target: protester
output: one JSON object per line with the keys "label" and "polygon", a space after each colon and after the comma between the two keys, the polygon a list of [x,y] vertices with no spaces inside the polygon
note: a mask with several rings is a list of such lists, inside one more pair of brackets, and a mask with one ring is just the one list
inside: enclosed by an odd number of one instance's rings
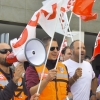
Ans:
{"label": "protester", "polygon": [[22,81],[21,78],[23,73],[25,73],[24,68],[22,63],[20,63],[16,66],[14,76],[13,73],[10,67],[12,65],[10,64],[9,64],[6,62],[5,61],[6,56],[11,52],[11,49],[9,45],[5,43],[0,43],[0,100],[24,100],[28,97],[24,94],[23,87],[24,86],[21,86]]}
{"label": "protester", "polygon": [[[96,92],[97,84],[97,80],[95,80],[95,74],[90,63],[86,61],[84,61],[84,59],[86,52],[84,44],[80,41],[78,40],[76,40],[72,42],[70,46],[70,47],[72,54],[71,59],[65,61],[64,64],[67,66],[69,75],[69,82],[71,86],[71,91],[73,95],[73,100],[89,100],[90,93],[90,89],[92,86],[92,93],[91,100],[96,100]],[[81,48],[80,50],[79,44],[81,44]],[[79,53],[81,54],[79,58]],[[91,83],[92,81],[92,85],[91,87]],[[80,59],[80,63],[79,61]]]}
{"label": "protester", "polygon": [[[58,44],[56,40],[57,39],[53,39],[50,49],[50,50],[46,66],[44,73],[42,73],[44,65],[39,66],[37,67],[29,66],[26,70],[26,82],[27,88],[29,92],[29,95],[32,95],[36,93],[38,88],[41,76],[42,74],[43,76],[43,80],[42,80],[39,92],[40,96],[39,95],[39,100],[62,100],[66,99],[66,97],[68,90],[67,91],[68,87],[68,75],[66,67],[60,62],[58,62],[56,70],[55,68],[56,62],[58,55],[59,47],[58,49]],[[46,48],[46,49],[48,53],[48,50],[50,43],[51,38],[49,37],[45,37],[43,40],[43,42]]]}
{"label": "protester", "polygon": [[[98,86],[96,92],[96,96],[98,100],[100,100],[100,75],[99,73],[98,80]],[[100,66],[99,65],[99,67],[100,67]]]}
{"label": "protester", "polygon": [[[62,58],[63,60],[61,61],[64,61],[68,60],[71,56],[71,51],[69,46],[65,46],[62,50],[61,52],[62,54]],[[71,100],[72,100],[73,96],[71,92],[68,92],[68,98]]]}
{"label": "protester", "polygon": [[71,56],[71,51],[69,46],[65,46],[67,47],[63,48],[63,50],[61,51],[63,59],[63,61],[68,60]]}

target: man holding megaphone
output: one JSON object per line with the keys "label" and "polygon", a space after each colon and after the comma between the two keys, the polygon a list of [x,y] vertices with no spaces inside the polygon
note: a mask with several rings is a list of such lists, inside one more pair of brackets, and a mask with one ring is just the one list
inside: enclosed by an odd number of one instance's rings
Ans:
{"label": "man holding megaphone", "polygon": [[12,64],[7,63],[5,59],[6,59],[7,55],[9,55],[11,52],[11,48],[8,44],[4,43],[0,43],[0,100],[18,100],[16,99],[20,100],[24,100],[28,97],[24,94],[22,83],[22,78],[21,78],[23,73],[25,73],[25,71],[22,63],[20,63],[16,66],[14,76],[13,73],[10,67]]}

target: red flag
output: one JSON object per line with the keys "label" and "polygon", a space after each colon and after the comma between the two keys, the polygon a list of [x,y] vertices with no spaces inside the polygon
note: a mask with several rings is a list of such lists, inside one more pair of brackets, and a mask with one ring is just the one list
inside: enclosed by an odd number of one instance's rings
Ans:
{"label": "red flag", "polygon": [[91,15],[85,16],[81,16],[81,18],[83,21],[87,21],[97,19],[98,15],[97,13],[92,13]]}
{"label": "red flag", "polygon": [[86,15],[90,15],[92,13],[92,9],[94,2],[94,0],[76,0],[74,4],[73,11],[75,14],[86,16]]}
{"label": "red flag", "polygon": [[99,53],[100,55],[100,32],[99,32],[96,39],[94,50],[92,58],[95,58]]}

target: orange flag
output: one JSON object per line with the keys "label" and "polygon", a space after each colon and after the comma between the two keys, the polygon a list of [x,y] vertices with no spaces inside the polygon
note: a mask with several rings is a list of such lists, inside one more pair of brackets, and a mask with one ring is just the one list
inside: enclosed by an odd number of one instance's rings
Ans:
{"label": "orange flag", "polygon": [[100,32],[99,32],[96,39],[94,50],[92,58],[95,58],[99,53],[100,55]]}
{"label": "orange flag", "polygon": [[94,0],[76,0],[74,4],[73,11],[75,14],[86,16],[91,14],[92,13],[92,9],[94,2]]}
{"label": "orange flag", "polygon": [[87,21],[97,19],[98,15],[97,13],[92,13],[91,15],[83,16],[81,16],[81,18],[83,21]]}

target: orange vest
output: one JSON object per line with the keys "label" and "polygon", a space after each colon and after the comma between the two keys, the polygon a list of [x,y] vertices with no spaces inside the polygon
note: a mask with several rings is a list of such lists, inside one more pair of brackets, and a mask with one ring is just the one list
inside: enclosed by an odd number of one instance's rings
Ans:
{"label": "orange vest", "polygon": [[[54,80],[48,83],[44,90],[42,92],[39,97],[39,100],[65,100],[67,94],[68,80],[68,75],[65,65],[60,62],[58,62],[57,67],[57,76],[56,80]],[[44,79],[48,74],[48,70],[46,67],[43,75],[42,73],[44,65],[36,67],[35,68],[38,74],[40,80],[42,74],[43,76]]]}
{"label": "orange vest", "polygon": [[[14,100],[24,100],[28,97],[24,94],[23,90],[23,86],[21,86],[22,82],[22,78],[20,78],[18,82],[18,87],[16,91],[15,92]],[[2,72],[0,72],[0,85],[2,88],[3,90],[4,88],[9,82],[8,81]],[[11,100],[12,100],[12,99],[11,98]]]}

